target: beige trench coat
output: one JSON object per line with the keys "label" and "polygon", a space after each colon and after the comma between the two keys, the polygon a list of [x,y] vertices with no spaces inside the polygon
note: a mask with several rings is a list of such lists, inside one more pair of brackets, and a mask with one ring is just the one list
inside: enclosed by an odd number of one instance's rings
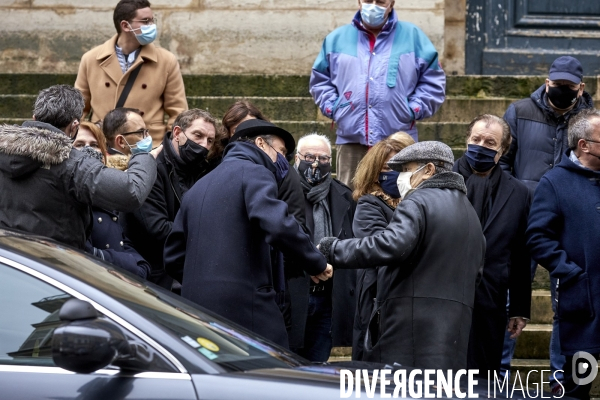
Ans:
{"label": "beige trench coat", "polygon": [[[175,56],[169,51],[151,44],[143,46],[139,55],[132,66],[123,74],[116,55],[115,46],[118,36],[114,35],[110,40],[84,54],[81,61],[75,85],[83,94],[85,101],[84,117],[92,112],[91,121],[96,121],[103,118],[110,110],[114,109],[128,79],[130,74],[139,64],[143,63],[141,70],[123,107],[139,108],[146,125],[150,130],[155,146],[161,143],[164,133],[169,130],[177,115],[188,108],[184,85],[178,62]],[[165,125],[165,113],[168,117],[168,121]]]}

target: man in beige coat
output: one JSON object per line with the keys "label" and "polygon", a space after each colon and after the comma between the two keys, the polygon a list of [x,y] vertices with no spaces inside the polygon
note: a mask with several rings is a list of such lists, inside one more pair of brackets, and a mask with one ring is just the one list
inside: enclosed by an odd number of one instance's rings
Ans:
{"label": "man in beige coat", "polygon": [[[91,113],[91,121],[102,119],[111,110],[115,108],[131,74],[142,65],[125,102],[119,106],[139,109],[152,137],[155,146],[160,144],[165,133],[180,113],[188,109],[183,80],[176,57],[167,50],[157,47],[152,43],[156,36],[156,21],[147,0],[120,0],[114,10],[113,18],[117,34],[103,44],[89,51],[83,55],[74,87],[81,91],[85,100],[84,117]],[[165,122],[165,114],[169,116]]]}

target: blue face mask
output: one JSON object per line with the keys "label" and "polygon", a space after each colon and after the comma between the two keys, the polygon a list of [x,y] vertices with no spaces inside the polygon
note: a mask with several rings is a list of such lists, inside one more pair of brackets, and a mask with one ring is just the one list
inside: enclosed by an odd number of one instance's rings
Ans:
{"label": "blue face mask", "polygon": [[139,34],[134,33],[137,29],[133,31],[138,42],[142,45],[146,45],[152,43],[156,39],[157,33],[157,28],[155,23],[150,25],[143,25],[138,29],[142,32]]}
{"label": "blue face mask", "polygon": [[281,183],[287,174],[289,170],[289,163],[285,157],[280,153],[278,151],[277,155],[277,159],[275,163],[276,171],[277,169],[276,175],[276,179],[279,185]]}
{"label": "blue face mask", "polygon": [[468,144],[467,152],[465,154],[468,162],[472,169],[478,172],[484,172],[488,171],[493,168],[496,164],[495,158],[498,152],[492,149],[487,148],[482,146],[472,144]]}
{"label": "blue face mask", "polygon": [[397,179],[399,175],[399,171],[390,171],[388,172],[381,172],[379,176],[379,182],[381,187],[384,192],[391,197],[396,199],[401,197],[397,184]]}
{"label": "blue face mask", "polygon": [[385,13],[387,8],[375,5],[376,4],[362,4],[361,12],[361,16],[363,23],[369,26],[374,28],[379,27],[383,25],[385,21]]}
{"label": "blue face mask", "polygon": [[136,143],[135,147],[132,147],[126,140],[126,142],[130,149],[132,154],[134,155],[140,153],[149,153],[152,149],[152,138],[151,136],[147,136],[147,137]]}

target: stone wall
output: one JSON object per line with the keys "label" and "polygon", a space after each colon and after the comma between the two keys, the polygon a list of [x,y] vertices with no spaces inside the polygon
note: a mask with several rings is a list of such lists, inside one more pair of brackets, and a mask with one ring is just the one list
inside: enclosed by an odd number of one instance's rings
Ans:
{"label": "stone wall", "polygon": [[[183,72],[187,74],[308,74],[326,34],[335,28],[349,22],[358,8],[357,0],[152,0],[152,7],[158,20],[158,44],[172,51],[179,59]],[[115,34],[111,13],[118,0],[0,0],[0,12],[3,17],[0,26],[0,73],[76,73],[81,55],[89,49],[103,42]],[[401,19],[415,23],[426,32],[438,50],[442,63],[450,66],[450,73],[464,69],[464,24],[460,27],[460,16],[466,0],[397,0],[395,8]],[[451,35],[452,41],[449,52],[445,51],[444,35]],[[445,8],[451,11],[446,19]]]}

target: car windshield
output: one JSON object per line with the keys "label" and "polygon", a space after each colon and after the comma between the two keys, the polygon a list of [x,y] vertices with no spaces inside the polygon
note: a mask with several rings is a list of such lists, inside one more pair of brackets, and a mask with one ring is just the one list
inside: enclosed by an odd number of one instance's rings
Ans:
{"label": "car windshield", "polygon": [[98,289],[172,333],[185,343],[197,351],[200,356],[210,360],[228,371],[245,371],[264,368],[288,368],[301,366],[306,364],[304,360],[238,326],[231,323],[193,304],[154,285],[150,285],[138,278],[122,270],[110,266],[85,255],[71,248],[38,238],[34,239],[12,232],[0,230],[0,246],[11,248],[52,266]]}

